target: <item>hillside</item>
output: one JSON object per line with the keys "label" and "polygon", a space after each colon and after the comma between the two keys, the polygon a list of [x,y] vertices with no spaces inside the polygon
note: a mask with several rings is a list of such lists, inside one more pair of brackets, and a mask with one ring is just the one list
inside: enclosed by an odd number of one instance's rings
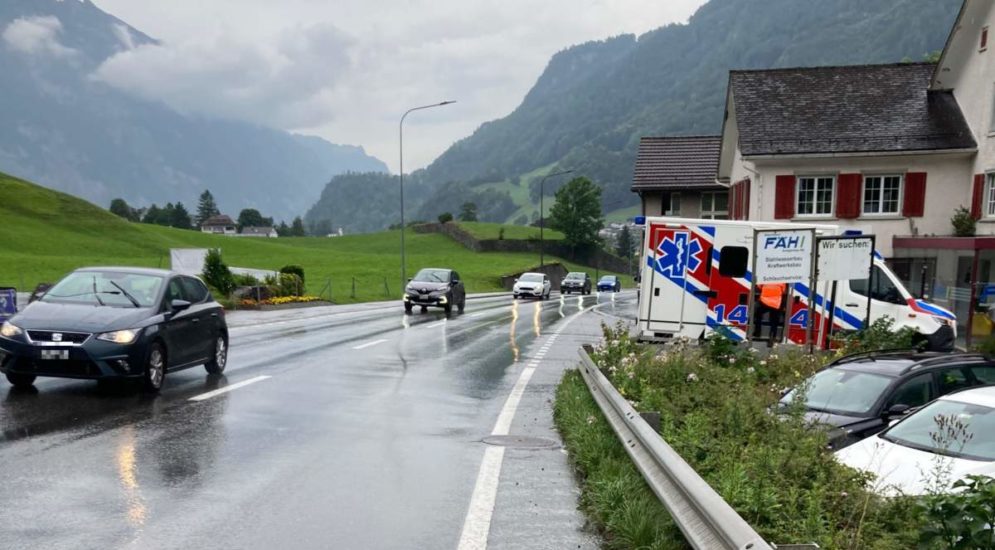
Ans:
{"label": "hillside", "polygon": [[95,78],[96,71],[109,57],[156,41],[101,10],[89,1],[3,0],[0,4],[0,74],[4,75],[0,114],[0,170],[36,181],[107,206],[112,198],[122,197],[135,206],[181,201],[190,209],[203,189],[210,188],[224,212],[236,215],[241,208],[256,207],[269,216],[287,220],[301,214],[318,198],[323,184],[333,175],[350,171],[386,171],[386,166],[357,147],[336,145],[319,138],[299,136],[238,121],[214,119],[176,112],[165,105],[122,92]]}
{"label": "hillside", "polygon": [[[357,280],[357,301],[384,300],[384,279],[388,282],[391,299],[400,294],[398,253],[399,235],[396,231],[336,238],[298,238],[258,239],[215,236],[192,231],[127,222],[86,201],[5,175],[0,173],[0,218],[3,222],[3,238],[0,242],[0,285],[31,289],[39,282],[53,282],[74,268],[90,265],[124,265],[168,267],[169,249],[178,247],[221,248],[226,262],[232,265],[265,269],[277,269],[290,263],[304,266],[310,292],[318,292],[331,279],[334,300],[350,302],[347,290],[354,276]],[[407,233],[408,273],[427,266],[451,266],[459,270],[471,292],[499,291],[499,276],[527,269],[537,264],[538,258],[531,254],[472,253],[445,236]],[[484,224],[472,227],[484,237],[495,231],[493,226]],[[508,238],[529,236],[525,233],[508,234]]]}
{"label": "hillside", "polygon": [[[537,195],[529,188],[539,175],[554,167],[571,168],[602,185],[605,213],[622,212],[639,201],[629,190],[638,139],[645,135],[717,134],[721,128],[729,69],[896,62],[906,58],[919,59],[925,54],[942,48],[962,0],[710,0],[685,24],[672,24],[639,36],[625,35],[567,48],[554,56],[518,108],[504,118],[485,123],[469,137],[458,141],[425,170],[412,174],[411,181],[420,183],[420,204],[408,208],[424,218],[437,216],[453,185],[462,184],[472,191],[491,188],[514,202],[515,212],[495,211],[488,221],[515,221],[533,215]],[[545,190],[550,196],[564,180],[551,180]]]}

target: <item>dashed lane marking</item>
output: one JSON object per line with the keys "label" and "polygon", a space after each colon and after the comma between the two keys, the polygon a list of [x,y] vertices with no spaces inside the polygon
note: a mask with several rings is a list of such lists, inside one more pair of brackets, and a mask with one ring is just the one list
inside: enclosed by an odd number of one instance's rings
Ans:
{"label": "dashed lane marking", "polygon": [[244,381],[228,385],[222,388],[191,397],[188,401],[201,401],[224,394],[239,388],[265,380],[270,378],[270,376],[262,375]]}
{"label": "dashed lane marking", "polygon": [[354,350],[359,350],[374,346],[389,341],[385,339],[380,339],[373,341],[369,342],[359,345],[353,347]]}

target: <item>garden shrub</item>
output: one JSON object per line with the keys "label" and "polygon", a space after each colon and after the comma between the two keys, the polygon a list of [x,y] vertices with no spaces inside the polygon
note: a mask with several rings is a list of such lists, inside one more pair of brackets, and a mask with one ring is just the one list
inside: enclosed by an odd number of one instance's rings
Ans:
{"label": "garden shrub", "polygon": [[298,276],[300,280],[302,285],[305,283],[305,275],[303,267],[299,265],[295,265],[291,264],[285,266],[280,269],[280,273],[289,274],[294,274]]}
{"label": "garden shrub", "polygon": [[205,282],[224,296],[230,295],[235,287],[235,280],[228,266],[224,263],[220,249],[210,249],[205,258],[204,271],[202,275]]}

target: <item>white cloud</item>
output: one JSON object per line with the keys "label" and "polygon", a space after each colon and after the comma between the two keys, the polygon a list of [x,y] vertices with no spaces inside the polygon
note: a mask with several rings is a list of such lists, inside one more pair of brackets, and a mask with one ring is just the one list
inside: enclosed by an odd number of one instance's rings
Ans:
{"label": "white cloud", "polygon": [[3,41],[9,48],[22,53],[34,55],[45,55],[57,58],[71,58],[78,54],[77,50],[64,46],[59,40],[59,35],[62,31],[62,23],[56,16],[34,16],[15,19],[5,28],[2,34]]}
{"label": "white cloud", "polygon": [[165,42],[134,46],[107,59],[93,74],[93,78],[148,99],[162,101],[179,111],[239,119],[281,128],[294,128],[331,120],[334,106],[324,99],[337,79],[349,67],[348,51],[350,40],[332,25],[320,24],[304,28],[290,29],[257,41],[246,41],[233,34],[220,32],[210,36],[198,36],[173,43]]}
{"label": "white cloud", "polygon": [[575,44],[631,32],[638,34],[686,18],[705,0],[377,0],[172,0],[168,2],[136,2],[132,0],[94,0],[99,6],[162,41],[162,46],[141,46],[112,58],[98,71],[98,77],[116,86],[187,111],[241,118],[290,130],[315,133],[337,143],[360,144],[397,170],[397,122],[405,109],[450,98],[458,104],[415,114],[405,122],[405,170],[425,166],[452,144],[487,121],[507,115],[520,103],[554,53]]}

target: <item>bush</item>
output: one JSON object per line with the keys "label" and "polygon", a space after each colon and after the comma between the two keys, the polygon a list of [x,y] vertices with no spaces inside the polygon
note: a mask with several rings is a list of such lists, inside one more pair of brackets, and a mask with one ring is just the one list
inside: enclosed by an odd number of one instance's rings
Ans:
{"label": "bush", "polygon": [[253,287],[259,285],[259,280],[255,277],[249,274],[233,274],[233,282],[236,287]]}
{"label": "bush", "polygon": [[[684,340],[660,350],[631,341],[625,327],[605,328],[605,339],[592,356],[622,395],[639,410],[661,412],[661,435],[714,489],[768,541],[814,542],[825,548],[915,548],[923,514],[911,498],[882,498],[869,491],[869,477],[837,462],[827,448],[827,434],[806,424],[801,407],[791,408],[783,416],[769,413],[786,388],[795,386],[823,366],[826,356],[805,354],[797,348],[784,346],[763,359],[755,352],[733,346],[721,337],[712,337],[701,349]],[[574,461],[584,475],[582,505],[596,525],[607,531],[608,548],[678,548],[683,540],[665,521],[648,531],[623,513],[630,502],[644,506],[645,485],[629,483],[631,464],[613,464],[623,454],[621,442],[613,440],[615,451],[605,451],[604,418],[594,411],[587,420],[571,418],[563,391],[556,402],[557,421]],[[573,373],[562,384],[573,384]],[[576,399],[594,403],[588,395]],[[636,539],[638,544],[615,542]],[[657,516],[650,506],[648,517]]]}
{"label": "bush", "polygon": [[235,280],[229,268],[223,261],[220,249],[210,249],[206,255],[205,262],[204,271],[202,275],[205,282],[223,295],[226,296],[230,295],[235,288]]}
{"label": "bush", "polygon": [[951,221],[954,231],[954,235],[960,237],[967,237],[976,235],[976,220],[966,208],[961,206],[956,209]]}
{"label": "bush", "polygon": [[921,506],[926,519],[926,524],[920,536],[921,547],[931,548],[935,547],[966,550],[995,548],[995,480],[986,476],[971,475],[964,480],[958,480],[952,485],[956,492],[931,494],[923,499]]}
{"label": "bush", "polygon": [[296,265],[287,265],[281,268],[279,273],[288,274],[294,274],[298,276],[300,280],[302,285],[305,283],[305,276],[303,267]]}
{"label": "bush", "polygon": [[448,212],[446,212],[438,216],[438,221],[440,224],[444,224],[453,221],[454,218],[452,214]]}
{"label": "bush", "polygon": [[864,352],[882,350],[911,349],[924,346],[925,342],[917,332],[909,326],[894,330],[894,320],[887,316],[875,320],[868,328],[848,334],[835,337],[838,355],[845,355]]}
{"label": "bush", "polygon": [[271,296],[276,297],[298,296],[302,294],[303,290],[303,284],[300,278],[296,274],[286,273],[280,273],[277,277],[271,276],[266,278],[265,283]]}

